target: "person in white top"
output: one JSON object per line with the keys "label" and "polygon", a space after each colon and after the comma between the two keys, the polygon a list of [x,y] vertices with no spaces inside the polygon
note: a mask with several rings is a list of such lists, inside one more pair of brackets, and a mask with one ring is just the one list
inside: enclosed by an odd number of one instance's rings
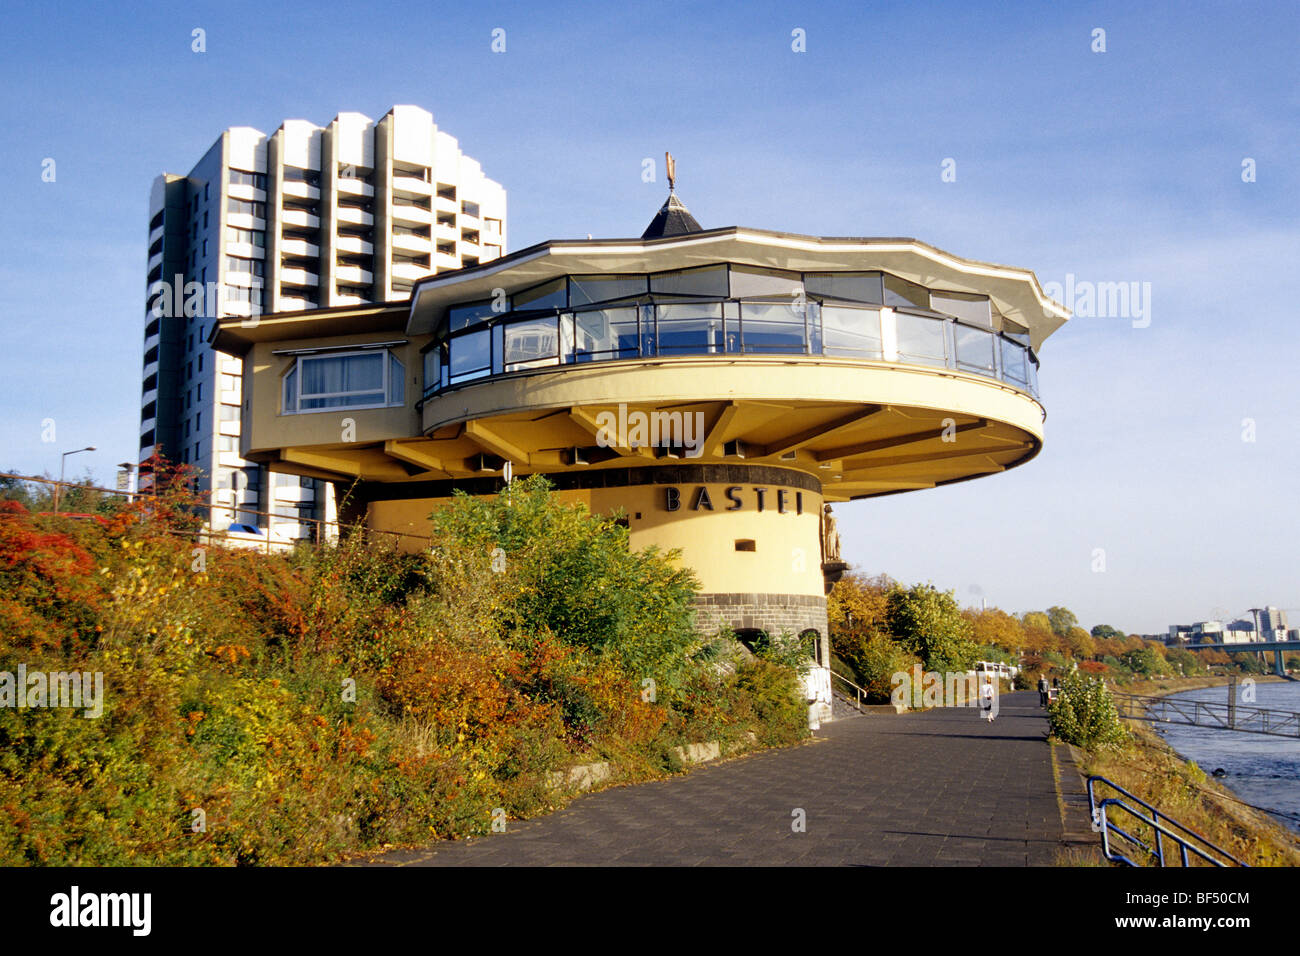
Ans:
{"label": "person in white top", "polygon": [[996,692],[991,675],[986,675],[980,690],[980,707],[984,712],[983,716],[988,722],[992,723],[995,718],[994,703],[994,699]]}

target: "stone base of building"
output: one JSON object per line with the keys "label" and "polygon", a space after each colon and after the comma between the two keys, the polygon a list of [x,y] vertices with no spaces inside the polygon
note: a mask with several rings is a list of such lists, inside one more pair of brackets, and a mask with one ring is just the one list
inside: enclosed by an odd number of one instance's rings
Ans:
{"label": "stone base of building", "polygon": [[826,597],[822,596],[770,593],[704,593],[697,596],[695,603],[697,629],[705,633],[712,633],[725,626],[737,632],[758,630],[775,637],[787,631],[795,636],[814,629],[823,641],[828,633]]}
{"label": "stone base of building", "polygon": [[[816,662],[820,667],[813,667],[804,678],[808,687],[809,727],[815,729],[832,718],[828,664],[830,657],[826,600],[824,596],[772,593],[704,593],[696,596],[695,605],[697,630],[705,634],[714,633],[725,626],[743,638],[746,632],[762,632],[770,637],[778,637],[784,633],[799,636],[811,631],[816,632]],[[818,675],[823,677],[822,681],[811,680]],[[814,692],[814,684],[821,689]]]}

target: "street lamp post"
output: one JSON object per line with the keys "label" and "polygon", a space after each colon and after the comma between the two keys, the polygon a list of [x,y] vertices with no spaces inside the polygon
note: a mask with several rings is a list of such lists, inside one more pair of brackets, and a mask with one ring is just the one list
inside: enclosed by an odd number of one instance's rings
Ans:
{"label": "street lamp post", "polygon": [[87,446],[87,447],[63,453],[61,458],[60,475],[59,482],[56,486],[55,492],[54,511],[57,514],[59,510],[66,463],[66,458],[70,455],[88,451],[96,451],[97,449],[93,446]]}

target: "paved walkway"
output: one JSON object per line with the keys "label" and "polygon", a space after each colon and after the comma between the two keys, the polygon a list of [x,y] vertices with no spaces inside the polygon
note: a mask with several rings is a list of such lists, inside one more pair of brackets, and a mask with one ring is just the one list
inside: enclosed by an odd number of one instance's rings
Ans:
{"label": "paved walkway", "polygon": [[[382,865],[1017,865],[1051,865],[1063,838],[1043,713],[1035,692],[1002,696],[999,717],[991,726],[972,709],[946,709],[906,715],[866,715],[824,725],[811,743],[698,768],[684,776],[582,796],[561,811],[528,821],[509,821],[507,833],[377,856],[371,863]],[[806,832],[791,830],[796,808],[806,814]]]}

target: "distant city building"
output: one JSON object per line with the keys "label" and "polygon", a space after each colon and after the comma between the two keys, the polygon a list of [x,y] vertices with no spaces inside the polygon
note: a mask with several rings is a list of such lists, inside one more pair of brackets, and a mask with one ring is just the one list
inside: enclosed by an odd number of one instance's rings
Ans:
{"label": "distant city building", "polygon": [[[501,258],[506,245],[506,194],[422,108],[399,104],[377,122],[355,111],[341,113],[324,128],[303,120],[287,120],[270,136],[250,127],[227,128],[188,175],[163,174],[155,179],[151,192],[139,455],[144,462],[160,449],[168,459],[198,466],[198,491],[213,493],[212,527],[223,529],[234,523],[256,526],[281,541],[307,536],[309,526],[301,519],[334,517],[329,485],[314,475],[281,473],[240,455],[243,361],[215,351],[208,342],[214,322],[231,316],[255,326],[264,314],[356,306],[407,299],[418,279]],[[342,405],[350,394],[339,378],[331,402]]]}
{"label": "distant city building", "polygon": [[1225,643],[1247,643],[1255,641],[1256,634],[1253,622],[1242,619],[1229,623],[1224,639]]}
{"label": "distant city building", "polygon": [[1287,620],[1285,612],[1276,607],[1268,606],[1260,610],[1260,631],[1264,640],[1286,640]]}
{"label": "distant city building", "polygon": [[1193,643],[1241,643],[1253,641],[1255,637],[1254,624],[1245,620],[1237,620],[1225,626],[1221,621],[1204,621],[1186,625],[1170,625],[1167,635],[1164,639],[1166,644]]}

